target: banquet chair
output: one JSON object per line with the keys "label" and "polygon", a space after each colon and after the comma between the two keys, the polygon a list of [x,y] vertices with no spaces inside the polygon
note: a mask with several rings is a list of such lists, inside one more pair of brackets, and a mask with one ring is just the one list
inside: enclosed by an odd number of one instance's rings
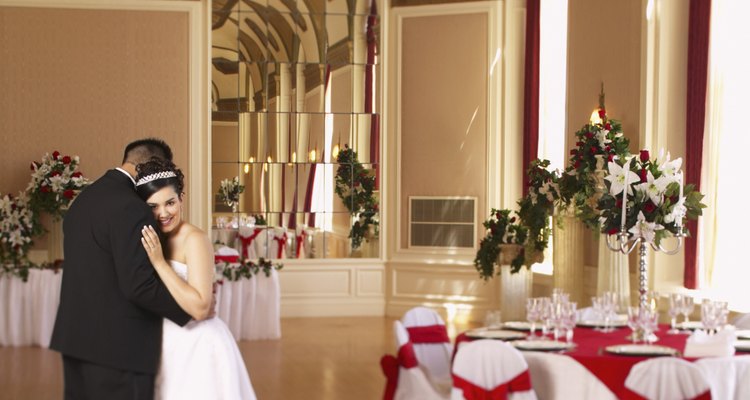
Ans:
{"label": "banquet chair", "polygon": [[541,352],[524,352],[524,358],[528,365],[531,378],[534,383],[534,390],[540,399],[549,400],[567,400],[571,399],[584,400],[616,400],[617,398],[611,390],[589,370],[573,358],[566,355]]}
{"label": "banquet chair", "polygon": [[625,393],[620,397],[625,400],[638,399],[660,400],[665,399],[706,400],[711,400],[711,392],[708,381],[699,367],[683,359],[671,358],[657,358],[639,362],[632,367],[625,381]]}
{"label": "banquet chair", "polygon": [[750,313],[746,313],[739,316],[733,320],[733,325],[738,329],[750,329]]}
{"label": "banquet chair", "polygon": [[423,366],[427,373],[428,378],[439,391],[449,394],[452,384],[450,366],[453,349],[448,336],[445,323],[438,313],[427,307],[414,307],[403,316],[402,321],[408,332],[415,351],[418,362]]}
{"label": "banquet chair", "polygon": [[285,227],[276,227],[269,229],[270,233],[268,239],[268,259],[283,259],[287,258],[288,235]]}
{"label": "banquet chair", "polygon": [[745,356],[719,357],[702,358],[694,363],[704,374],[709,383],[711,390],[711,395],[713,399],[722,399],[731,400],[750,399],[750,355]]}
{"label": "banquet chair", "polygon": [[451,400],[477,399],[500,400],[504,399],[517,400],[533,400],[538,399],[532,387],[528,366],[522,354],[508,343],[492,340],[476,340],[460,346],[455,357],[452,369],[454,383],[451,393]]}
{"label": "banquet chair", "polygon": [[251,226],[240,226],[238,230],[238,237],[240,245],[241,253],[243,259],[249,259],[256,260],[262,252],[258,250],[262,237],[263,227]]}
{"label": "banquet chair", "polygon": [[381,366],[386,377],[386,386],[383,400],[410,400],[414,399],[425,400],[447,400],[449,396],[440,394],[431,384],[423,370],[420,366],[407,330],[400,321],[394,321],[394,332],[398,349],[398,356],[386,355],[381,360]]}

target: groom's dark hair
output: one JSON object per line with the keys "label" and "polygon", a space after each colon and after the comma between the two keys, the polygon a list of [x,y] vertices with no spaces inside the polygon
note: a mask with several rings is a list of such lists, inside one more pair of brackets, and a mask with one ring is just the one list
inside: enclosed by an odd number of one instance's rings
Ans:
{"label": "groom's dark hair", "polygon": [[165,160],[172,161],[173,155],[170,147],[163,140],[156,138],[147,138],[134,141],[127,145],[125,149],[122,164],[128,162],[136,165],[144,163],[155,157]]}

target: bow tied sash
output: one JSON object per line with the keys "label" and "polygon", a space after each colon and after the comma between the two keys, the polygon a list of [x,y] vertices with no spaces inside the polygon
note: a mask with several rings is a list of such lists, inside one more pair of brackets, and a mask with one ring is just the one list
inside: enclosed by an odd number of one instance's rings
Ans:
{"label": "bow tied sash", "polygon": [[[649,400],[648,398],[641,395],[630,389],[626,387],[620,394],[619,398],[623,400]],[[712,400],[711,392],[710,389],[692,398],[685,400]]]}
{"label": "bow tied sash", "polygon": [[239,257],[235,255],[216,255],[214,256],[215,260],[215,264],[216,263],[222,262],[235,263],[239,261]]}
{"label": "bow tied sash", "polygon": [[503,400],[507,399],[509,393],[528,391],[532,389],[530,376],[527,369],[509,381],[489,390],[483,388],[453,373],[453,386],[462,390],[464,399],[469,400]]}
{"label": "bow tied sash", "polygon": [[302,247],[302,245],[304,242],[307,235],[307,233],[303,230],[300,235],[296,235],[296,258],[300,258],[301,251]]}
{"label": "bow tied sash", "polygon": [[248,236],[244,236],[240,235],[239,237],[242,244],[242,255],[243,259],[247,259],[249,257],[247,247],[250,246],[257,237],[263,230],[260,228],[255,228],[253,233]]}
{"label": "bow tied sash", "polygon": [[381,368],[386,378],[386,386],[384,396],[384,400],[391,400],[394,398],[397,386],[400,366],[406,369],[414,368],[418,366],[418,363],[412,342],[408,342],[401,346],[398,351],[398,357],[394,357],[393,355],[386,355],[381,358]]}
{"label": "bow tied sash", "polygon": [[276,257],[277,259],[281,259],[284,250],[287,245],[287,234],[285,233],[280,236],[276,236],[272,239],[277,242],[278,246],[277,247],[277,253]]}
{"label": "bow tied sash", "polygon": [[424,326],[408,327],[407,329],[411,342],[417,344],[449,343],[450,342],[445,325],[431,325],[429,326]]}

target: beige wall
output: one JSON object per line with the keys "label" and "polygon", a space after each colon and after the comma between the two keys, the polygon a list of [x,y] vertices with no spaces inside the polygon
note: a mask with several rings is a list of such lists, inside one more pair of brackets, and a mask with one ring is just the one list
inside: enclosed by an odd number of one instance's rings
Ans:
{"label": "beige wall", "polygon": [[[403,24],[402,51],[400,168],[401,190],[399,202],[402,217],[400,221],[401,248],[408,248],[408,196],[473,196],[478,198],[479,221],[483,219],[486,206],[487,90],[488,65],[487,54],[487,16],[482,14],[461,14],[444,16],[430,16],[405,19]],[[481,234],[482,228],[477,231],[477,238]]]}
{"label": "beige wall", "polygon": [[172,146],[176,162],[187,173],[189,108],[188,99],[188,18],[185,13],[144,11],[117,11],[0,7],[0,116],[3,156],[0,160],[0,193],[16,192],[25,188],[29,180],[29,162],[40,158],[46,152],[57,150],[65,154],[80,155],[83,173],[93,180],[121,161],[123,147],[132,140],[148,136],[160,136]]}

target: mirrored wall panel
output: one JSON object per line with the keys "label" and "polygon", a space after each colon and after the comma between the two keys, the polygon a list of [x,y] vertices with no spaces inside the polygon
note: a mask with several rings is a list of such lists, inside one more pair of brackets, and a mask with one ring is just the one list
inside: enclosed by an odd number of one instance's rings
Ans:
{"label": "mirrored wall panel", "polygon": [[213,236],[216,246],[234,247],[243,257],[252,259],[379,257],[380,150],[380,30],[378,12],[373,2],[366,0],[214,0],[212,25],[212,165],[214,221]]}

